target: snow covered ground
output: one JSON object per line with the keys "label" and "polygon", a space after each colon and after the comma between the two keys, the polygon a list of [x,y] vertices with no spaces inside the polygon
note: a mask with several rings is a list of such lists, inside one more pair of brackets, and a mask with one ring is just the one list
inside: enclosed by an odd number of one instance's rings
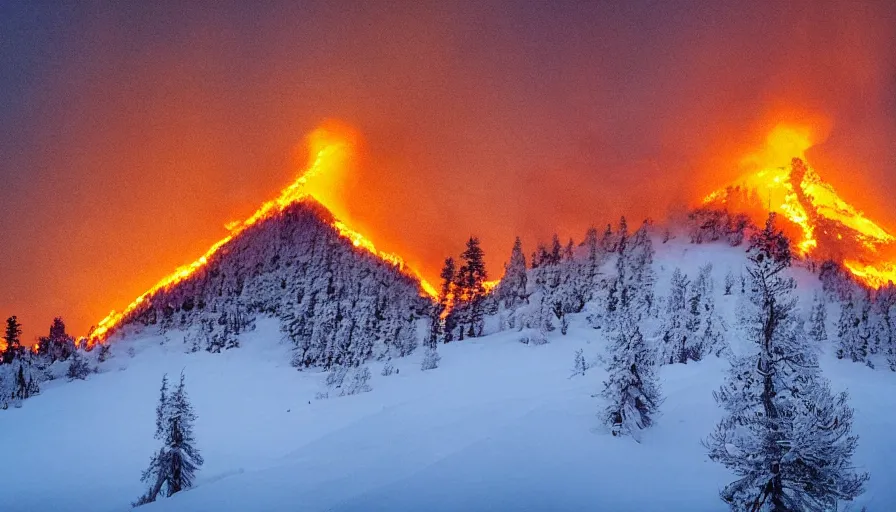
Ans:
{"label": "snow covered ground", "polygon": [[[122,511],[145,490],[139,478],[158,442],[153,439],[155,408],[161,376],[186,372],[188,390],[197,414],[196,439],[205,461],[195,488],[141,508],[148,511],[393,511],[506,510],[727,511],[717,492],[733,478],[723,467],[708,460],[701,443],[722,415],[711,394],[721,384],[727,361],[710,358],[699,363],[661,367],[663,414],[639,444],[629,438],[615,438],[599,426],[603,400],[591,396],[600,391],[604,372],[599,366],[570,379],[574,352],[581,347],[590,359],[602,351],[606,341],[578,315],[566,337],[554,332],[544,347],[519,344],[519,332],[505,332],[440,347],[441,368],[423,373],[418,367],[423,350],[394,362],[400,373],[381,377],[382,363],[372,363],[372,393],[316,401],[326,374],[292,369],[275,320],[259,320],[257,330],[242,337],[242,348],[218,354],[184,353],[181,343],[159,344],[160,338],[142,337],[119,342],[103,372],[84,381],[47,383],[39,396],[27,400],[22,408],[0,411],[0,430],[7,438],[0,511]],[[821,363],[835,390],[848,389],[856,412],[854,427],[861,440],[853,462],[872,475],[866,493],[851,507],[877,511],[896,510],[896,373],[834,359],[829,348]],[[658,292],[662,295],[673,266],[693,267],[716,255],[696,259],[681,250],[662,258]],[[726,270],[723,263],[714,274],[718,288]],[[730,312],[737,306],[735,296],[721,305]],[[729,253],[731,248],[706,248]]]}

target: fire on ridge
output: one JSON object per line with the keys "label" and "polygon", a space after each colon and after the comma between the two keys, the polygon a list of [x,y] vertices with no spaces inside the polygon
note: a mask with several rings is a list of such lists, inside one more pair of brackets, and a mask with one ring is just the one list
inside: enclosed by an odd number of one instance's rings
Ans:
{"label": "fire on ridge", "polygon": [[[309,181],[316,176],[331,173],[345,166],[356,150],[351,137],[333,126],[317,128],[308,138],[310,162],[302,174],[291,184],[283,189],[278,197],[263,204],[246,220],[228,223],[229,234],[214,244],[198,259],[177,269],[160,280],[121,311],[113,311],[100,321],[87,338],[88,347],[104,341],[115,327],[129,314],[155,293],[182,282],[204,266],[218,250],[248,228],[261,221],[276,215],[291,205],[310,197],[330,209],[325,193],[310,190]],[[421,290],[432,298],[437,296],[437,290],[422,277],[420,273],[406,265],[403,259],[397,255],[378,250],[372,241],[339,220],[334,220],[332,225],[340,235],[351,241],[354,247],[368,252],[389,263],[419,281]]]}
{"label": "fire on ridge", "polygon": [[799,254],[817,259],[833,259],[841,262],[851,273],[868,286],[879,287],[896,280],[896,264],[890,259],[896,252],[896,237],[868,218],[860,211],[842,199],[830,184],[826,183],[806,161],[805,152],[814,144],[808,127],[778,125],[769,135],[763,149],[745,158],[742,164],[756,170],[742,177],[733,185],[713,192],[703,199],[703,204],[709,206],[717,205],[756,214],[774,211],[796,226],[796,232],[792,234]]}

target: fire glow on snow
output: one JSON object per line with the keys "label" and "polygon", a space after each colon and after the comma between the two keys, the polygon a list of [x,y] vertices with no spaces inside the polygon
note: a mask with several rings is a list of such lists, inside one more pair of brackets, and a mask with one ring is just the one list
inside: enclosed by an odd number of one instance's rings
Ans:
{"label": "fire glow on snow", "polygon": [[[111,311],[89,335],[88,346],[103,341],[122,320],[156,292],[166,289],[184,280],[206,265],[218,250],[248,228],[261,221],[276,215],[289,206],[306,198],[311,197],[326,207],[331,208],[326,192],[309,186],[309,181],[316,176],[332,173],[346,166],[355,153],[353,138],[344,128],[330,125],[316,129],[308,138],[310,162],[304,172],[291,184],[282,190],[279,197],[264,203],[246,220],[228,223],[229,234],[214,244],[198,259],[175,270],[137,298],[121,311]],[[372,241],[339,220],[334,220],[332,225],[340,235],[351,241],[354,247],[364,250],[391,264],[419,281],[421,290],[432,297],[437,295],[435,288],[414,269],[407,266],[402,258],[394,254],[378,250]]]}

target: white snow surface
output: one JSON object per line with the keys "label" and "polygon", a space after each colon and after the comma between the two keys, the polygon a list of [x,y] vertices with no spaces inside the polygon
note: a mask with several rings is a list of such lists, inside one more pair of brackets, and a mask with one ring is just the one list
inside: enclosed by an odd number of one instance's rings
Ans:
{"label": "white snow surface", "polygon": [[[659,371],[664,402],[656,425],[644,432],[642,442],[614,437],[602,426],[598,414],[605,405],[598,396],[606,372],[599,366],[570,379],[575,351],[581,348],[590,361],[603,351],[607,341],[578,314],[565,337],[554,331],[545,346],[519,344],[520,332],[508,331],[440,346],[440,368],[421,372],[422,349],[393,363],[400,373],[381,377],[382,362],[370,363],[372,393],[316,400],[326,374],[318,371],[298,371],[289,365],[289,350],[274,319],[259,319],[256,330],[241,337],[242,347],[219,354],[187,353],[175,332],[166,344],[161,337],[136,336],[117,342],[101,372],[85,381],[45,383],[41,394],[26,401],[21,409],[0,410],[0,432],[6,433],[0,511],[124,511],[146,489],[139,479],[158,443],[153,437],[155,408],[162,374],[186,374],[188,392],[198,417],[194,432],[205,461],[194,488],[140,508],[146,511],[413,511],[496,510],[728,511],[717,492],[735,478],[724,467],[709,460],[701,443],[722,415],[711,394],[721,384],[728,361],[712,358],[686,365],[662,366]],[[896,373],[835,359],[828,345],[820,360],[834,390],[848,390],[855,411],[854,430],[861,437],[853,463],[872,475],[865,493],[850,507],[875,511],[896,510]],[[738,295],[722,297],[722,282],[729,267],[739,271],[744,249],[671,243],[657,246],[658,294],[664,295],[673,269],[678,265],[693,278],[699,265],[712,260],[720,309],[731,326]],[[807,312],[818,279],[796,268],[802,307]],[[836,314],[832,306],[828,320],[831,335]]]}

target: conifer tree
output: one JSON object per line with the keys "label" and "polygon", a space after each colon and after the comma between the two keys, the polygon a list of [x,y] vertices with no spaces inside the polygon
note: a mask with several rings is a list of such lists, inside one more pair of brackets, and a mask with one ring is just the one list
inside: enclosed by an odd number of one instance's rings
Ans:
{"label": "conifer tree", "polygon": [[505,273],[495,292],[497,297],[503,304],[505,308],[510,309],[514,308],[526,302],[527,296],[526,290],[527,286],[527,269],[525,256],[523,252],[520,238],[516,237],[511,253],[509,261],[505,268]]}
{"label": "conifer tree", "polygon": [[605,253],[611,253],[616,251],[616,245],[615,236],[613,232],[610,224],[607,224],[606,228],[601,238],[601,245]]}
{"label": "conifer tree", "polygon": [[603,415],[604,421],[610,428],[614,436],[630,435],[638,442],[641,438],[641,431],[651,426],[661,401],[658,380],[654,367],[653,356],[640,331],[636,322],[629,311],[622,310],[610,350],[607,372],[608,376],[604,384],[603,397],[608,403]]}
{"label": "conifer tree", "polygon": [[690,354],[689,340],[692,336],[691,331],[687,328],[688,312],[687,294],[689,282],[680,269],[676,267],[671,278],[670,293],[666,303],[666,310],[660,330],[662,360],[664,364],[685,363],[692,358]]}
{"label": "conifer tree", "polygon": [[159,403],[156,409],[156,439],[162,441],[162,446],[157,453],[152,456],[150,464],[141,477],[141,481],[149,485],[147,492],[133,503],[134,507],[155,501],[160,493],[167,497],[183,490],[191,488],[195,481],[195,474],[204,462],[198,450],[194,445],[193,427],[196,417],[188,398],[185,387],[185,379],[182,372],[179,384],[175,391],[169,394],[167,386],[167,376],[163,377]]}
{"label": "conifer tree", "polygon": [[31,364],[20,361],[16,372],[15,385],[15,390],[13,396],[14,400],[18,403],[32,396],[39,394],[40,391],[38,382],[34,375]]}
{"label": "conifer tree", "polygon": [[589,367],[585,359],[584,354],[582,349],[577,349],[574,356],[574,361],[573,368],[571,373],[571,377],[578,375],[584,376],[589,368]]}
{"label": "conifer tree", "polygon": [[869,345],[871,336],[868,316],[870,309],[867,298],[860,302],[857,307],[852,295],[841,303],[841,313],[838,322],[838,344],[836,355],[838,359],[849,359],[855,362],[866,362],[869,354]]}
{"label": "conifer tree", "polygon": [[714,284],[711,273],[713,268],[711,263],[707,263],[700,268],[697,278],[692,288],[693,298],[696,304],[699,320],[695,331],[697,343],[700,349],[700,353],[695,355],[701,358],[705,355],[721,356],[727,349],[724,332],[726,328],[721,316],[715,311]]}
{"label": "conifer tree", "polygon": [[892,309],[896,302],[896,287],[891,282],[888,285],[881,288],[877,291],[873,304],[874,316],[873,331],[874,345],[873,343],[875,353],[880,352],[889,356],[892,351],[894,342],[894,325],[892,315]]}
{"label": "conifer tree", "polygon": [[456,300],[456,271],[454,259],[448,256],[445,261],[440,276],[442,282],[439,293],[438,302],[436,313],[438,321],[433,321],[437,331],[442,335],[445,343],[451,342],[454,338],[454,332],[456,325],[455,316],[450,314],[450,310]]}
{"label": "conifer tree", "polygon": [[600,267],[602,260],[604,248],[598,237],[598,232],[596,228],[592,226],[587,231],[584,239],[580,246],[585,248],[585,261],[583,265],[583,276],[585,286],[590,290],[595,286]]}
{"label": "conifer tree", "polygon": [[813,300],[813,304],[809,319],[809,335],[812,340],[818,343],[828,340],[826,324],[827,320],[826,311],[826,305],[821,295],[816,293]]}
{"label": "conifer tree", "polygon": [[80,351],[76,350],[71,354],[69,365],[67,372],[67,378],[70,380],[85,380],[90,373],[90,369],[88,363]]}
{"label": "conifer tree", "polygon": [[790,265],[789,242],[775,227],[772,215],[763,230],[752,238],[747,273],[750,283],[749,301],[743,313],[749,338],[755,345],[755,353],[734,359],[726,382],[714,396],[726,414],[705,443],[711,459],[723,464],[739,477],[721,492],[722,499],[735,511],[794,512],[808,510],[835,510],[838,500],[849,500],[861,493],[867,475],[854,473],[849,463],[858,440],[851,432],[852,410],[848,407],[846,393],[834,395],[818,369],[817,362],[795,313],[796,302],[792,295],[796,282],[782,274]]}
{"label": "conifer tree", "polygon": [[438,353],[438,349],[437,346],[431,346],[426,348],[423,357],[421,361],[421,370],[425,371],[438,368],[441,357]]}
{"label": "conifer tree", "polygon": [[18,321],[16,316],[12,316],[7,319],[6,326],[3,338],[5,342],[5,348],[2,354],[2,363],[6,364],[10,363],[19,357],[24,353],[20,339],[22,332],[21,325]]}
{"label": "conifer tree", "polygon": [[463,264],[457,273],[456,279],[461,305],[459,309],[460,339],[464,336],[471,337],[477,337],[482,335],[484,324],[484,314],[483,301],[485,297],[485,289],[484,284],[488,277],[484,262],[484,256],[478,237],[470,237],[466,245],[466,249],[461,255]]}
{"label": "conifer tree", "polygon": [[38,354],[49,358],[50,362],[68,359],[75,350],[74,338],[70,335],[66,333],[66,327],[61,317],[56,317],[50,327],[48,336],[40,337],[38,343]]}
{"label": "conifer tree", "polygon": [[732,271],[729,271],[726,275],[725,279],[724,290],[724,295],[731,295],[733,288],[736,283],[735,277]]}
{"label": "conifer tree", "polygon": [[548,264],[555,265],[559,264],[562,260],[562,253],[563,251],[559,236],[555,233],[552,238],[550,257]]}

